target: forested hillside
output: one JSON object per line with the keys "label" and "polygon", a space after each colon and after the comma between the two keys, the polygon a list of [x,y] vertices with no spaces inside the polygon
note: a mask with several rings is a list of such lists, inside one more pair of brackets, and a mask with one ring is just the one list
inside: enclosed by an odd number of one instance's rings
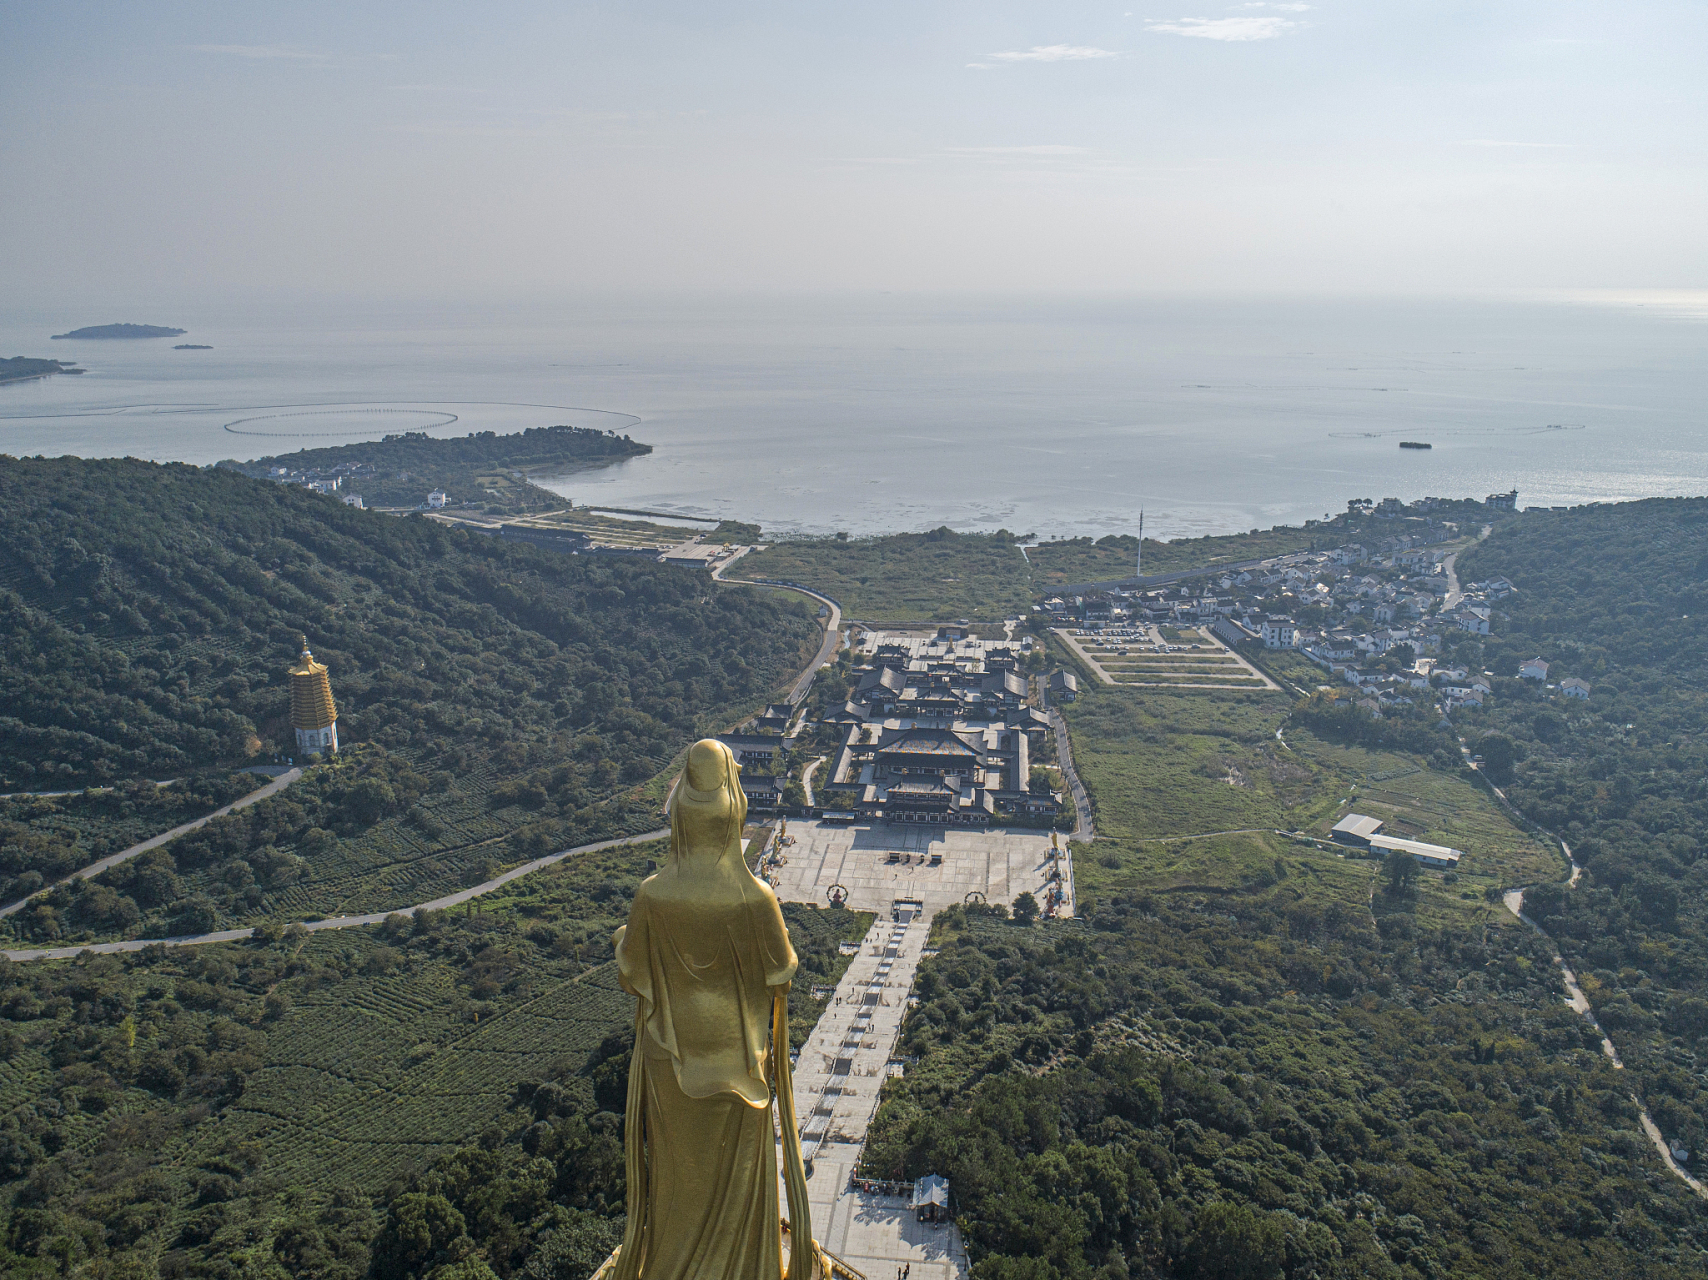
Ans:
{"label": "forested hillside", "polygon": [[[0,967],[0,1275],[30,1277],[251,1277],[259,1280],[523,1276],[536,1280],[583,1280],[622,1235],[624,1198],[622,1115],[634,1005],[615,985],[610,942],[659,843],[574,859],[511,884],[465,911],[397,916],[382,926],[333,933],[264,928],[252,942]],[[806,987],[841,973],[840,940],[865,934],[871,916],[788,904],[784,909]],[[796,996],[798,1014],[810,1024],[819,1006]]]}
{"label": "forested hillside", "polygon": [[[327,497],[222,471],[124,461],[0,459],[0,538],[10,551],[0,570],[0,790],[46,790],[231,767],[294,752],[285,673],[304,636],[330,671],[348,753],[284,793],[150,856],[161,865],[120,868],[107,881],[144,912],[188,924],[347,909],[382,910],[428,899],[496,866],[589,839],[656,826],[657,800],[638,791],[696,736],[771,693],[809,658],[819,633],[804,610],[761,591],[713,588],[703,573],[647,562],[576,557],[349,507]],[[16,919],[23,936],[43,939],[109,936],[133,909],[118,901],[65,899]]]}
{"label": "forested hillside", "polygon": [[[1461,649],[1493,670],[1495,697],[1483,712],[1460,715],[1460,728],[1488,759],[1487,771],[1526,816],[1565,838],[1587,874],[1574,890],[1554,882],[1529,889],[1525,906],[1564,949],[1663,1131],[1697,1153],[1708,1148],[1708,858],[1708,524],[1708,499],[1677,499],[1576,509],[1569,513],[1528,512],[1460,560],[1461,578],[1507,577],[1519,590],[1499,602],[1491,636]],[[1516,678],[1518,663],[1538,655],[1551,662],[1546,683]],[[1566,698],[1557,683],[1574,675],[1592,685],[1588,700]]]}

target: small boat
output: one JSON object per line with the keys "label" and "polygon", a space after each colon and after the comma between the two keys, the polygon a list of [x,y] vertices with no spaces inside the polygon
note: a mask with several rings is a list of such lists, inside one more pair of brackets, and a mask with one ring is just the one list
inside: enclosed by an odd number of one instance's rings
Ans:
{"label": "small boat", "polygon": [[1402,449],[1427,450],[1432,449],[1432,444],[1427,442],[1407,441],[1401,441],[1398,446]]}

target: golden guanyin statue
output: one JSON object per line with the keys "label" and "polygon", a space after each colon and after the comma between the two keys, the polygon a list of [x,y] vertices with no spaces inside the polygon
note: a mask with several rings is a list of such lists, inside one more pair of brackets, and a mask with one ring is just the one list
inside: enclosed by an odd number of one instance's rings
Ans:
{"label": "golden guanyin statue", "polygon": [[774,893],[745,864],[741,837],[747,809],[733,756],[725,745],[709,738],[695,744],[670,804],[671,848],[667,863],[640,885],[626,926],[615,935],[620,984],[638,999],[626,1116],[627,1224],[623,1245],[602,1273],[614,1280],[783,1280],[783,1249],[775,1134],[781,1133],[791,1241],[787,1280],[830,1280],[825,1257],[812,1237],[788,1056],[787,995],[798,964]]}

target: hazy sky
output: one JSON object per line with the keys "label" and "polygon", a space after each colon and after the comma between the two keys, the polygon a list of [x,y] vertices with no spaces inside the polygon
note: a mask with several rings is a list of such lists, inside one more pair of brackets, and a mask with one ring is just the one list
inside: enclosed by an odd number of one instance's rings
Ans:
{"label": "hazy sky", "polygon": [[0,213],[8,244],[5,292],[24,305],[110,297],[168,299],[248,288],[381,296],[539,293],[612,288],[1118,290],[1225,288],[1371,290],[1708,285],[1708,5],[1699,0],[1324,0],[1313,4],[777,3],[236,3],[11,5],[0,50]]}

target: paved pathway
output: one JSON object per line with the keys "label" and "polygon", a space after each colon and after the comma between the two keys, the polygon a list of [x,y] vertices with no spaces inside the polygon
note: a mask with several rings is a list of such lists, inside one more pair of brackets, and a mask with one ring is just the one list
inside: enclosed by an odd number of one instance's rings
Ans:
{"label": "paved pathway", "polygon": [[1071,744],[1066,723],[1058,708],[1050,707],[1046,713],[1054,734],[1058,760],[1075,806],[1076,822],[1071,838],[1075,840],[1090,841],[1095,839],[1092,809],[1088,794],[1079,777],[1072,760]]}
{"label": "paved pathway", "polygon": [[[593,843],[537,858],[486,882],[428,902],[365,915],[336,917],[303,923],[303,927],[310,932],[378,924],[393,914],[409,915],[418,910],[439,910],[463,904],[503,886],[518,878],[571,857],[614,847],[668,837],[668,827],[642,834]],[[203,934],[29,950],[6,950],[3,954],[12,961],[74,958],[86,952],[105,954],[137,951],[152,945],[182,946],[242,940],[253,935],[252,927]]]}
{"label": "paved pathway", "polygon": [[829,1251],[873,1280],[885,1280],[903,1266],[919,1269],[919,1280],[964,1280],[970,1270],[957,1226],[917,1222],[907,1197],[864,1189],[854,1178],[868,1127],[876,1112],[882,1083],[902,1065],[890,1063],[929,928],[927,917],[900,923],[881,918],[866,936],[809,1040],[801,1047],[794,1075],[795,1107],[809,1169],[808,1188],[814,1237]]}
{"label": "paved pathway", "polygon": [[213,819],[247,807],[270,797],[301,777],[301,768],[293,768],[277,776],[270,783],[203,817],[181,825],[95,862],[38,890],[36,894],[0,908],[0,919],[9,916],[23,909],[32,898],[75,879],[88,880],[117,865],[203,826]]}
{"label": "paved pathway", "polygon": [[958,1228],[951,1223],[920,1223],[900,1188],[872,1184],[855,1178],[884,1080],[906,1068],[893,1055],[934,914],[976,891],[992,903],[1004,903],[1023,889],[1043,901],[1054,869],[1060,870],[1065,912],[1071,914],[1074,896],[1071,853],[1052,855],[1047,835],[882,823],[852,826],[808,821],[791,827],[795,840],[785,851],[787,861],[768,867],[784,900],[820,903],[833,883],[846,889],[850,907],[879,912],[800,1055],[794,1072],[795,1106],[810,1172],[808,1184],[814,1235],[826,1249],[873,1280],[888,1280],[893,1269],[918,1268],[921,1280],[966,1280],[970,1269]]}
{"label": "paved pathway", "polygon": [[812,783],[812,779],[819,767],[825,763],[827,757],[821,756],[809,762],[803,770],[802,779],[806,806],[809,810],[815,806],[815,801]]}

